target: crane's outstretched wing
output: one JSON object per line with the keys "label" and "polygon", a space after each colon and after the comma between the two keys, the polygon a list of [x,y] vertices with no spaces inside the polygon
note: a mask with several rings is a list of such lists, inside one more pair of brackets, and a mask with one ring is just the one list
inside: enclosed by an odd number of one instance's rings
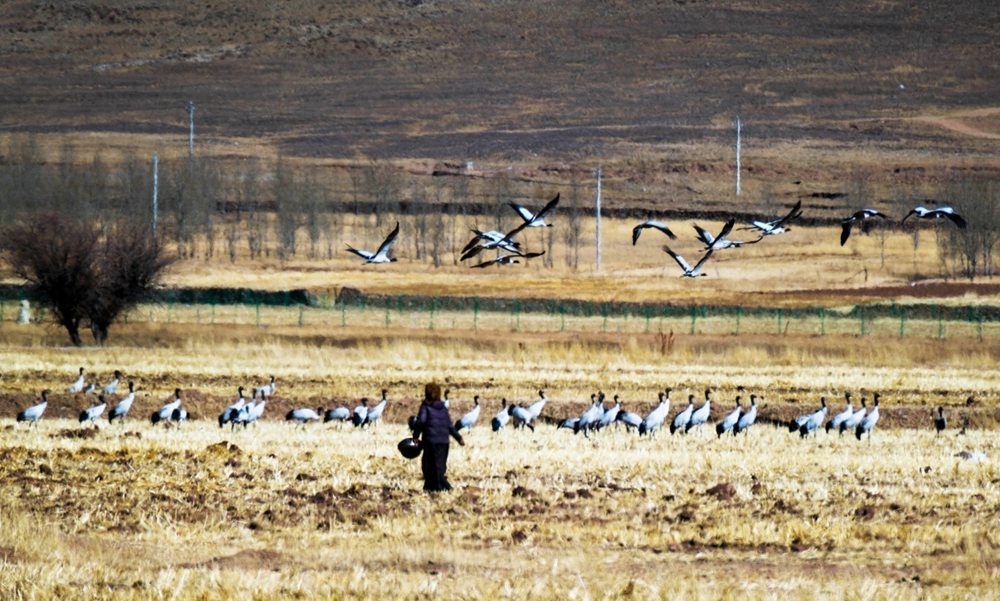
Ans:
{"label": "crane's outstretched wing", "polygon": [[664,245],[663,250],[672,257],[685,272],[691,271],[690,265],[685,261],[683,257],[676,253],[668,246]]}
{"label": "crane's outstretched wing", "polygon": [[356,249],[349,245],[346,245],[348,251],[358,256],[367,260],[371,260],[374,256],[374,254],[370,252],[362,250]]}
{"label": "crane's outstretched wing", "polygon": [[669,239],[673,240],[677,239],[676,235],[672,232],[666,224],[655,220],[646,220],[633,228],[633,245],[635,245],[643,229],[652,228],[657,230],[667,235]]}
{"label": "crane's outstretched wing", "polygon": [[387,258],[390,251],[400,231],[400,225],[398,220],[396,226],[379,247],[374,256],[376,257]]}

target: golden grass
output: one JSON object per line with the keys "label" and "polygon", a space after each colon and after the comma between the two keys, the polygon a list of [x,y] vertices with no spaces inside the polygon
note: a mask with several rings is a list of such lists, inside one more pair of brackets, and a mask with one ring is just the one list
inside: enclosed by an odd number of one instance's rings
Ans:
{"label": "golden grass", "polygon": [[[202,287],[246,287],[271,290],[302,288],[333,295],[339,287],[353,287],[372,294],[427,294],[467,296],[713,304],[752,306],[838,306],[883,297],[878,287],[908,285],[914,281],[939,282],[943,273],[933,229],[922,230],[918,249],[914,252],[911,235],[892,231],[886,237],[884,267],[878,235],[854,235],[844,247],[839,246],[839,227],[798,228],[741,249],[717,252],[708,265],[706,277],[693,280],[679,278],[679,268],[661,248],[666,242],[690,261],[701,254],[690,222],[679,221],[668,224],[681,238],[673,243],[657,232],[646,231],[634,247],[631,243],[631,230],[637,220],[603,219],[603,271],[594,274],[594,220],[581,219],[583,236],[579,271],[566,267],[566,249],[559,228],[566,227],[565,216],[556,215],[555,265],[546,268],[539,259],[506,268],[470,269],[467,264],[452,265],[450,253],[445,255],[445,265],[437,269],[427,260],[415,260],[411,241],[416,231],[412,217],[401,217],[402,232],[395,248],[400,261],[390,265],[368,266],[342,250],[345,242],[364,248],[377,246],[385,233],[363,216],[356,222],[347,216],[343,238],[332,241],[335,255],[330,261],[299,258],[283,262],[274,258],[254,261],[244,257],[233,263],[223,259],[183,261],[166,278],[168,285]],[[973,285],[962,304],[997,303],[1000,297],[995,291],[977,292]],[[940,302],[940,298],[927,299],[923,287],[915,285],[911,294],[892,294],[896,302]],[[467,239],[468,226],[493,227],[478,220],[459,218],[454,227],[460,245]],[[542,233],[530,230],[522,235],[526,249],[543,249]],[[721,229],[722,223],[703,221],[697,222],[713,232]],[[733,239],[753,239],[751,232],[734,233]]]}
{"label": "golden grass", "polygon": [[[233,434],[200,423],[169,431],[140,425],[102,429],[96,438],[81,441],[52,435],[76,424],[51,420],[30,433],[22,428],[3,432],[0,490],[0,596],[11,597],[216,599],[294,597],[321,598],[451,597],[468,598],[775,598],[995,598],[997,473],[993,462],[967,463],[952,456],[960,448],[977,448],[994,457],[1000,449],[993,435],[975,432],[960,440],[911,431],[877,432],[871,444],[824,436],[804,442],[769,427],[757,426],[747,438],[716,440],[708,433],[645,440],[616,430],[587,439],[549,428],[495,435],[480,427],[467,435],[468,447],[453,448],[450,473],[458,491],[433,498],[419,493],[418,464],[397,457],[393,443],[405,435],[402,426],[385,425],[370,432],[269,423]],[[706,493],[720,482],[734,486],[731,500]]]}

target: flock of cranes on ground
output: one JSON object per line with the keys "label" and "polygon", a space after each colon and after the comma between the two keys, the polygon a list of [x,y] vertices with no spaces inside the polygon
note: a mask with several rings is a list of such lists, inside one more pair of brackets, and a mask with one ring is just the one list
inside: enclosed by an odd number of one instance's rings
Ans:
{"label": "flock of cranes on ground", "polygon": [[[603,392],[591,394],[591,405],[578,417],[570,417],[558,422],[557,429],[569,429],[586,437],[610,426],[623,425],[641,435],[653,436],[666,426],[671,435],[698,430],[708,422],[711,416],[712,390],[705,389],[703,403],[695,408],[695,394],[689,394],[687,404],[668,422],[672,388],[658,393],[658,402],[645,417],[623,409],[617,394],[609,404]],[[870,410],[864,397],[857,408],[853,405],[852,392],[845,393],[845,409],[828,419],[827,399],[822,396],[819,409],[801,415],[787,423],[788,429],[804,438],[824,427],[826,431],[853,432],[859,441],[866,433],[869,439],[879,419],[880,393],[874,393]],[[300,408],[289,411],[284,418],[302,425],[314,421],[350,423],[359,428],[369,426],[381,420],[388,404],[387,390],[383,389],[378,403],[371,407],[366,397],[352,410],[343,405],[327,409]],[[245,396],[245,387],[239,386],[236,401],[225,408],[218,417],[218,427],[246,427],[262,419],[268,398],[276,393],[277,383],[272,375],[269,382],[254,389],[249,401]],[[548,401],[545,390],[538,390],[539,398],[527,406],[502,399],[500,408],[489,423],[495,433],[507,427],[534,429]],[[79,416],[80,423],[96,424],[108,407],[108,397],[116,395],[123,374],[116,369],[113,379],[97,393],[96,384],[86,385],[84,371],[81,366],[78,378],[66,391],[73,394],[98,393],[97,403],[82,410]],[[736,396],[734,408],[714,425],[719,438],[731,432],[734,436],[744,433],[756,423],[758,416],[758,396],[751,393],[749,406],[743,406],[741,396]],[[176,389],[171,400],[150,415],[151,424],[187,421],[188,413],[182,405],[181,389]],[[127,394],[118,400],[108,414],[108,422],[124,421],[136,398],[135,382],[129,381]],[[49,390],[43,390],[40,402],[17,413],[16,421],[36,425],[47,408]],[[455,430],[472,429],[478,422],[482,406],[478,395],[473,398],[473,407],[455,422]],[[933,423],[935,430],[939,433],[947,427],[943,407],[938,407]],[[447,407],[450,402],[447,389],[442,400]],[[410,416],[409,427],[414,429],[416,416]]]}
{"label": "flock of cranes on ground", "polygon": [[[545,223],[545,216],[558,205],[560,195],[556,194],[542,209],[535,213],[517,203],[508,203],[523,221],[510,232],[472,230],[474,236],[462,250],[461,262],[472,259],[483,251],[496,250],[496,257],[472,265],[473,268],[484,268],[493,265],[508,265],[544,255],[545,251],[527,253],[515,237],[527,228],[552,227],[551,223]],[[735,219],[727,220],[717,237],[699,226],[694,226],[699,240],[704,244],[703,254],[693,267],[679,254],[666,245],[662,248],[682,269],[681,277],[693,278],[708,275],[702,272],[703,267],[715,251],[736,248],[759,242],[768,236],[780,235],[791,230],[790,224],[803,214],[799,200],[787,215],[771,221],[753,221],[738,230],[755,232],[758,238],[746,241],[732,240],[728,238],[735,225]],[[858,211],[841,221],[841,247],[845,244],[855,226],[867,233],[871,229],[874,218],[889,220],[888,216],[874,209],[867,208]],[[398,260],[390,253],[401,228],[398,222],[375,252],[360,250],[348,245],[346,250],[364,259],[366,263],[389,263]],[[961,229],[967,229],[967,222],[951,206],[937,206],[930,208],[918,205],[903,217],[902,224],[911,216],[932,220],[946,218]],[[632,233],[632,244],[636,245],[644,229],[656,229],[673,241],[678,238],[665,223],[651,219],[634,226]]]}

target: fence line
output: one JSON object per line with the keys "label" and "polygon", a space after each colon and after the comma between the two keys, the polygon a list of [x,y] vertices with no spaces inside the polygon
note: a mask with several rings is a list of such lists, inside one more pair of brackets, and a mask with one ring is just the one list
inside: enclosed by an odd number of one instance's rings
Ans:
{"label": "fence line", "polygon": [[[259,327],[361,327],[394,330],[449,330],[533,332],[544,333],[569,332],[639,334],[686,332],[690,335],[771,336],[787,335],[922,338],[965,338],[981,340],[1000,336],[1000,321],[990,307],[943,307],[936,305],[903,306],[893,305],[861,305],[841,311],[824,308],[788,308],[681,306],[548,301],[543,303],[514,300],[505,306],[492,299],[469,298],[460,303],[430,298],[426,304],[415,302],[411,296],[365,298],[337,301],[328,297],[314,299],[308,304],[291,300],[285,304],[247,303],[179,303],[171,301],[141,305],[123,316],[122,322],[253,325]],[[0,321],[17,319],[17,306],[9,301],[0,301]],[[35,309],[35,321],[47,320],[44,310]]]}
{"label": "fence line", "polygon": [[173,303],[142,305],[126,315],[126,322],[253,325],[260,327],[360,327],[390,331],[413,330],[451,330],[552,333],[601,333],[642,334],[685,332],[693,336],[706,335],[751,336],[757,335],[782,336],[786,335],[933,338],[970,338],[979,340],[1000,337],[1000,322],[988,321],[977,315],[967,319],[946,319],[940,310],[934,318],[911,318],[905,309],[894,316],[871,315],[865,309],[838,313],[822,307],[806,311],[789,311],[785,309],[712,311],[705,307],[689,307],[686,316],[673,311],[654,311],[651,306],[637,312],[614,314],[602,306],[590,313],[573,314],[557,302],[547,311],[526,311],[515,302],[508,311],[483,310],[478,303],[471,303],[469,310],[440,308],[434,303],[421,307],[408,307],[402,304],[333,303],[317,306],[270,306],[261,304],[191,305]]}

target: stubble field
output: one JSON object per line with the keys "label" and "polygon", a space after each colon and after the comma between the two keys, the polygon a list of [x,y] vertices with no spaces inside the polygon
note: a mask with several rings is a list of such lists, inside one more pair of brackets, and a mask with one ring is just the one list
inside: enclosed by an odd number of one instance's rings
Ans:
{"label": "stubble field", "polygon": [[[681,336],[665,356],[656,335],[432,332],[390,333],[374,328],[315,328],[129,323],[107,349],[65,349],[45,326],[4,326],[3,423],[0,427],[0,596],[7,598],[498,598],[989,598],[996,595],[1000,475],[995,468],[998,395],[995,343],[945,340],[802,336]],[[671,416],[708,386],[715,390],[712,422],[733,407],[735,395],[761,394],[761,421],[745,436],[717,439],[711,425],[687,436],[643,438],[616,428],[585,438],[547,423],[530,430],[491,432],[487,425],[502,398],[529,403],[544,386],[552,399],[543,414],[551,419],[580,414],[591,391],[620,394],[624,408],[645,415],[665,386],[674,387]],[[453,418],[469,410],[473,393],[483,396],[483,414],[464,447],[453,446],[449,474],[457,490],[433,497],[422,494],[418,463],[403,460],[394,450],[425,381],[441,381],[452,390]],[[844,389],[862,396],[883,392],[882,418],[870,442],[823,433],[805,440],[769,423],[813,410],[823,394],[839,412]],[[116,367],[136,382],[140,395],[125,426],[81,427],[74,418],[94,398],[61,393],[81,364],[102,381]],[[385,422],[365,431],[318,424],[299,429],[280,420],[287,408],[355,404],[360,396],[375,397],[382,386],[390,390]],[[279,387],[261,423],[245,431],[219,430],[213,419],[235,396],[236,385],[257,386],[276,373]],[[147,419],[179,385],[194,419],[176,428],[151,427]],[[44,386],[55,392],[45,418],[31,431],[11,419]],[[931,406],[945,404],[952,427],[938,438],[930,427]],[[986,453],[982,463],[955,457],[963,449]],[[958,435],[962,416],[971,418],[968,432]]]}

